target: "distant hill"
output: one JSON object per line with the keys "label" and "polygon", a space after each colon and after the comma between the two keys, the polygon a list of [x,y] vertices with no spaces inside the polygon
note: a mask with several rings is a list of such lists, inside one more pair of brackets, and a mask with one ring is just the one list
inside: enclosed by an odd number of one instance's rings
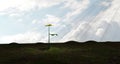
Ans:
{"label": "distant hill", "polygon": [[50,44],[50,48],[48,48],[48,43],[42,43],[38,42],[40,43],[24,44],[19,44],[15,42],[14,42],[10,44],[1,44],[0,47],[0,64],[120,64],[120,43],[116,42],[105,42],[102,43],[98,42],[100,43],[93,41],[88,41],[84,43],[73,41],[67,41],[69,42],[61,43],[52,43]]}
{"label": "distant hill", "polygon": [[[62,42],[61,43],[73,44],[77,44],[86,43],[120,43],[118,42],[107,41],[105,42],[99,42],[92,40],[84,42],[72,41]],[[39,42],[35,43],[23,43],[26,44],[49,44],[47,43],[42,42]],[[21,43],[13,42],[11,43],[9,44],[19,44]],[[56,42],[50,44],[61,44],[60,43],[60,42],[58,43],[57,42],[55,43]]]}

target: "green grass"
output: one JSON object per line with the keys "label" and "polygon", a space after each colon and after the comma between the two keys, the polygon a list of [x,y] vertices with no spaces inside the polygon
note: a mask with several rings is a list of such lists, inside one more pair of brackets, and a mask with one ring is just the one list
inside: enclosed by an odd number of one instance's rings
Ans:
{"label": "green grass", "polygon": [[120,64],[120,43],[84,43],[80,44],[76,43],[75,44],[69,43],[71,44],[67,43],[64,43],[66,44],[51,44],[51,48],[49,49],[47,49],[47,44],[33,44],[19,45],[15,44],[11,45],[0,45],[0,64]]}

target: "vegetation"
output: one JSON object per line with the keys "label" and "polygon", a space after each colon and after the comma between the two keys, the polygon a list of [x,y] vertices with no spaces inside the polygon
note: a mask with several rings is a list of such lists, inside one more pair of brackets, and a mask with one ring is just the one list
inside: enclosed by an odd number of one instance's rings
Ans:
{"label": "vegetation", "polygon": [[8,44],[0,45],[0,64],[120,64],[120,43],[115,42],[113,43],[103,43],[105,42],[99,43],[91,43],[92,41],[84,43],[81,43],[73,41],[69,41],[69,42],[64,43],[60,43],[56,44],[58,43],[51,44],[51,48],[49,50],[48,48],[48,44],[36,43],[38,44],[18,44],[14,43],[7,45]]}

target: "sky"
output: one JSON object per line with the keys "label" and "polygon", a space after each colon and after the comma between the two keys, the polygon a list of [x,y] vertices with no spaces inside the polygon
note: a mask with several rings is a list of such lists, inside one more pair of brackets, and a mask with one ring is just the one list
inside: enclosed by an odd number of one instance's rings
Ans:
{"label": "sky", "polygon": [[48,24],[52,24],[54,26],[51,26],[51,33],[54,34],[54,33],[59,35],[57,36],[51,36],[51,42],[63,42],[72,40],[81,42],[90,40],[101,41],[120,41],[120,18],[120,0],[0,0],[0,44],[15,42],[22,43],[26,43],[47,42],[47,27],[44,25]]}

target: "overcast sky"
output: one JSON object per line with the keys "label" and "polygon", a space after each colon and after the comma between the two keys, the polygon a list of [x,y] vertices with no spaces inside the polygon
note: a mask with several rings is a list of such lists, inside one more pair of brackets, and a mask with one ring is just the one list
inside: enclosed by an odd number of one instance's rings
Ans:
{"label": "overcast sky", "polygon": [[59,35],[51,37],[52,42],[60,41],[58,42],[60,42],[72,40],[79,41],[95,40],[98,41],[120,41],[120,8],[120,0],[0,0],[0,43],[8,43],[12,42],[27,43],[27,42],[31,43],[40,42],[47,42],[47,27],[44,26],[49,23],[53,24],[53,26],[51,28],[51,33],[56,33]]}

